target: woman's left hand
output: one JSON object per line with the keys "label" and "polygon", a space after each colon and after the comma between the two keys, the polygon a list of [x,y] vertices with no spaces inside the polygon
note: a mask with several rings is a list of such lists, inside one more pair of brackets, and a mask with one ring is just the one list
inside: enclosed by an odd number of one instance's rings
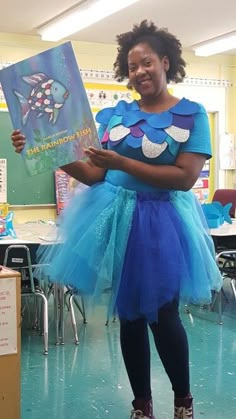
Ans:
{"label": "woman's left hand", "polygon": [[121,170],[121,165],[124,158],[124,157],[119,154],[116,152],[110,150],[98,149],[97,149],[93,147],[89,147],[89,148],[84,150],[85,154],[89,157],[93,164],[100,168],[117,170]]}

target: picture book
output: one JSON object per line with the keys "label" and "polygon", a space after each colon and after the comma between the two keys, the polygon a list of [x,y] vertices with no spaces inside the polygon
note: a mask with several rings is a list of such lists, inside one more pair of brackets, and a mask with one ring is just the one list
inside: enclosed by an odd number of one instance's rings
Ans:
{"label": "picture book", "polygon": [[[85,159],[84,148],[91,146],[100,147],[94,120],[71,43],[67,42],[59,46],[50,49],[17,63],[4,68],[0,72],[0,81],[14,129],[20,129],[27,139],[22,155],[29,175],[34,175],[57,168],[77,160]],[[4,141],[11,141],[7,137]]]}

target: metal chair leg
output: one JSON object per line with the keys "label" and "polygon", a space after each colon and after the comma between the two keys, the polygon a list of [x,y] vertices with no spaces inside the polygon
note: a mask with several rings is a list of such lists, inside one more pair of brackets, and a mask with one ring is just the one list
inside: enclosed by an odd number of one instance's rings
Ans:
{"label": "metal chair leg", "polygon": [[83,311],[82,317],[83,315],[83,321],[85,325],[87,322],[86,314],[85,310],[85,306],[83,297],[81,297],[82,313]]}
{"label": "metal chair leg", "polygon": [[219,319],[218,323],[221,325],[223,324],[222,313],[222,294],[221,289],[218,294],[218,319]]}
{"label": "metal chair leg", "polygon": [[230,283],[232,288],[235,299],[236,299],[236,279],[232,278],[234,279],[231,279]]}
{"label": "metal chair leg", "polygon": [[44,306],[43,308],[44,314],[43,314],[44,332],[43,334],[44,338],[44,354],[47,355],[48,353],[48,303],[47,299],[43,293],[39,291],[36,291],[36,296],[41,298],[43,301]]}
{"label": "metal chair leg", "polygon": [[58,291],[58,285],[56,284],[54,284],[54,318],[55,328],[56,340],[55,344],[58,345],[60,344],[59,333],[59,317],[58,308],[59,304]]}
{"label": "metal chair leg", "polygon": [[218,310],[218,324],[222,325],[223,324],[222,311],[222,288],[219,292],[215,292],[215,295],[212,301],[211,306],[211,310],[213,311],[214,306],[217,302]]}
{"label": "metal chair leg", "polygon": [[61,340],[60,344],[63,345],[64,345],[64,335],[65,337],[64,329],[65,331],[64,324],[64,286],[60,286],[59,289],[59,297],[60,317],[60,324],[61,336]]}
{"label": "metal chair leg", "polygon": [[71,294],[71,291],[68,287],[67,290],[64,294],[64,304],[68,311],[70,310],[69,304],[68,300]]}
{"label": "metal chair leg", "polygon": [[[110,321],[111,310],[113,306],[113,295],[111,294],[110,300],[107,312],[107,316],[106,320],[105,325],[108,326]],[[112,314],[113,320],[112,320],[114,324],[116,321],[116,308],[113,308]]]}
{"label": "metal chair leg", "polygon": [[56,345],[60,345],[58,344],[64,345],[64,286],[56,283],[54,285],[54,319],[56,335]]}
{"label": "metal chair leg", "polygon": [[78,335],[77,330],[77,326],[75,316],[73,304],[74,296],[76,295],[72,294],[71,294],[69,298],[69,304],[71,320],[72,324],[73,332],[74,332],[75,344],[78,345],[79,343]]}
{"label": "metal chair leg", "polygon": [[[82,296],[81,299],[81,305],[80,304],[78,300],[78,295],[72,293],[73,297],[74,304],[75,304],[81,314],[82,315],[84,324],[88,323],[87,322],[85,309],[84,300]],[[82,308],[81,306],[82,305]]]}
{"label": "metal chair leg", "polygon": [[226,302],[229,303],[229,301],[223,288],[223,286],[221,290],[223,296],[224,296]]}

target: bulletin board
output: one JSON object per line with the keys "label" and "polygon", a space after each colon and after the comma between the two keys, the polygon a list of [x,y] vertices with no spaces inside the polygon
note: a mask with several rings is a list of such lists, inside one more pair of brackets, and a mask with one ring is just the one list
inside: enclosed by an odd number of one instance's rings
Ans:
{"label": "bulletin board", "polygon": [[8,112],[0,112],[0,158],[7,158],[7,200],[10,205],[30,205],[55,204],[54,171],[47,172],[36,176],[30,177],[26,171],[22,157],[14,151],[11,141],[11,135],[13,128],[11,122],[10,117]]}

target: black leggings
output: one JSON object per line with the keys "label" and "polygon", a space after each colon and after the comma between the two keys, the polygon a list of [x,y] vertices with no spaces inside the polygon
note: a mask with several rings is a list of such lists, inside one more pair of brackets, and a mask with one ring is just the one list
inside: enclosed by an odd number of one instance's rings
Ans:
{"label": "black leggings", "polygon": [[[183,397],[187,396],[190,390],[189,377],[189,353],[187,335],[179,317],[178,302],[174,301],[173,303],[168,303],[159,310],[158,317],[158,323],[153,323],[149,325],[153,333],[155,344],[161,360],[172,385],[172,388],[176,397]],[[144,319],[140,319],[133,321],[129,321],[120,319],[120,335],[122,352],[126,368],[135,398],[151,399],[150,366],[150,350],[147,321]]]}

